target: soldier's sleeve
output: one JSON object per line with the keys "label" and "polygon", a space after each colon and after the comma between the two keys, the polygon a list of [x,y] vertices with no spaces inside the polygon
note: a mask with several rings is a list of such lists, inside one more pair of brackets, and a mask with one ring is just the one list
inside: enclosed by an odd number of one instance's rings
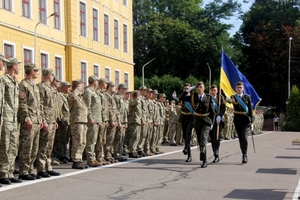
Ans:
{"label": "soldier's sleeve", "polygon": [[[20,119],[27,121],[30,120],[30,117],[28,113],[28,111],[27,97],[26,92],[27,94],[26,88],[23,84],[20,84],[19,87],[20,92],[19,93],[19,111]],[[22,121],[23,123],[25,122],[23,121]]]}
{"label": "soldier's sleeve", "polygon": [[86,89],[83,96],[84,96],[84,100],[87,106],[88,110],[88,120],[91,121],[93,120],[91,108],[91,92],[90,94],[89,89]]}
{"label": "soldier's sleeve", "polygon": [[252,103],[251,98],[248,94],[247,96],[249,100],[248,99],[248,104],[247,104],[250,120],[250,122],[253,123],[253,116]]}
{"label": "soldier's sleeve", "polygon": [[224,115],[226,108],[225,101],[222,95],[221,98],[220,111],[219,115],[222,117]]}
{"label": "soldier's sleeve", "polygon": [[70,94],[68,98],[69,110],[71,115],[71,112],[74,106],[74,101],[73,94]]}
{"label": "soldier's sleeve", "polygon": [[43,124],[44,123],[47,123],[46,115],[44,111],[44,106],[45,102],[44,101],[46,97],[45,96],[45,90],[43,86],[42,88],[41,84],[39,88],[40,96],[40,115],[42,119]]}
{"label": "soldier's sleeve", "polygon": [[210,101],[209,99],[209,114],[210,112],[209,116],[213,123],[214,123],[215,113],[216,115],[212,100],[212,98],[209,94]]}
{"label": "soldier's sleeve", "polygon": [[2,76],[0,79],[0,101],[1,99],[0,106],[0,114],[1,124],[2,122],[2,116],[3,112],[4,98],[4,85],[2,80]]}

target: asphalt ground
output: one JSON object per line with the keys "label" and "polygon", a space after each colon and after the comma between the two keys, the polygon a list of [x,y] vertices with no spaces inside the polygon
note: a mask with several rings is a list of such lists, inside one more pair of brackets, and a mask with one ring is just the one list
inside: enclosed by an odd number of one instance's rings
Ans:
{"label": "asphalt ground", "polygon": [[95,168],[80,170],[71,169],[71,163],[54,166],[54,170],[60,172],[62,176],[46,178],[7,185],[3,185],[0,189],[0,200],[7,199],[11,200],[18,199],[64,200],[101,199],[176,199],[199,199],[203,200],[228,199],[247,199],[268,200],[297,199],[300,194],[299,177],[300,145],[292,144],[294,140],[300,138],[300,132],[277,132],[273,131],[254,136],[256,152],[254,150],[251,137],[249,137],[248,164],[242,164],[242,157],[237,139],[231,140],[225,140],[221,142],[219,163],[212,163],[213,155],[210,144],[208,144],[208,168],[200,168],[199,153],[198,147],[193,147],[192,153],[193,161],[189,163],[185,162],[186,156],[182,154],[182,146],[174,146],[163,145],[164,154],[136,159],[128,159],[128,161]]}

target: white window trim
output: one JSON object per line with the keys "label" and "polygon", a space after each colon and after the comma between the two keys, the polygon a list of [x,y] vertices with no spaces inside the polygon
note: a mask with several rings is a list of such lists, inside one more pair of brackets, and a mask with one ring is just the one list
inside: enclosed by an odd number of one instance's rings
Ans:
{"label": "white window trim", "polygon": [[22,4],[22,0],[21,3],[21,17],[29,19],[33,19],[32,12],[32,0],[28,0],[30,5],[30,10],[29,14],[30,12],[30,17],[28,18],[24,16],[23,17],[22,8],[23,10]]}
{"label": "white window trim", "polygon": [[130,87],[129,89],[130,86],[129,81],[130,83],[130,79],[129,72],[125,71],[124,72],[123,76],[124,80],[124,85],[125,83],[125,77],[124,79],[126,73],[128,77],[128,91],[130,91]]}
{"label": "white window trim", "polygon": [[[82,0],[80,0],[79,3],[79,20],[80,18],[80,3],[86,4],[85,5],[85,29],[86,35],[84,36],[80,34],[80,37],[83,37],[88,38],[88,24],[90,20],[88,20],[89,15],[88,14],[88,9],[87,2]],[[79,25],[79,33],[80,31],[80,24]],[[80,19],[79,22],[80,23]]]}
{"label": "white window trim", "polygon": [[[123,33],[122,36],[123,41],[122,42],[123,52],[125,53],[129,53],[129,30],[128,26],[129,27],[127,23],[123,23],[122,32]],[[124,51],[124,25],[126,25],[127,26],[127,52]]]}
{"label": "white window trim", "polygon": [[[110,46],[111,42],[110,41],[110,15],[108,13],[104,12],[103,15],[103,23],[104,23],[104,19],[105,19],[104,15],[107,15],[108,17],[108,44],[105,44],[105,38],[104,41],[104,45],[106,46]],[[103,25],[104,30],[102,31],[105,31],[105,25],[106,24],[103,24],[104,26]],[[105,36],[105,33],[104,34]]]}
{"label": "white window trim", "polygon": [[[119,78],[118,76],[119,82],[119,84],[122,83],[121,78],[121,74],[119,69],[115,69],[115,81],[116,79],[116,72],[119,72]],[[118,87],[118,85],[115,86]],[[116,82],[115,83],[116,85]]]}
{"label": "white window trim", "polygon": [[5,40],[3,40],[3,46],[2,44],[3,49],[2,47],[4,53],[5,44],[7,44],[13,46],[13,53],[14,57],[17,57],[16,52],[16,43]]}
{"label": "white window trim", "polygon": [[94,66],[98,66],[98,74],[99,78],[98,76],[99,79],[101,77],[100,72],[100,65],[96,63],[93,63],[93,74],[94,72]]}
{"label": "white window trim", "polygon": [[14,0],[10,0],[11,6],[11,11],[4,9],[3,5],[3,1],[5,0],[2,0],[1,3],[1,8],[5,11],[14,13]]}
{"label": "white window trim", "polygon": [[80,60],[80,80],[81,78],[81,63],[85,63],[86,65],[86,74],[85,76],[86,80],[86,84],[85,82],[86,85],[85,86],[89,85],[88,84],[88,67],[89,69],[88,65],[88,61],[84,60]]}
{"label": "white window trim", "polygon": [[[46,8],[45,13],[46,19],[48,16],[48,9],[49,11],[48,6],[48,0],[45,0],[45,6],[46,4],[45,10]],[[49,17],[45,22],[45,24],[41,23],[42,25],[49,26],[49,21],[48,23]],[[39,6],[39,1],[38,4],[38,9],[40,5]],[[39,12],[38,14],[38,19],[39,17]]]}
{"label": "white window trim", "polygon": [[[50,56],[49,52],[43,51],[41,50],[39,55],[44,54],[48,55],[47,56],[47,60],[48,64],[47,68],[49,68],[51,66],[50,63]],[[40,66],[39,67],[40,71],[40,75],[42,73],[41,64],[41,56],[39,56],[40,58],[39,62],[40,60]],[[41,76],[40,77],[41,79]]]}
{"label": "white window trim", "polygon": [[123,4],[123,0],[122,0],[122,4],[123,6],[128,7],[128,1],[126,0],[126,5]]}
{"label": "white window trim", "polygon": [[[60,2],[63,0],[59,0],[59,9],[58,7],[59,11],[58,9],[59,21],[60,25],[59,29],[58,29],[54,27],[55,23],[53,23],[53,26],[54,30],[58,30],[62,31],[63,24],[62,23],[62,11],[63,9],[64,11],[64,7],[62,10],[62,6],[63,4]],[[54,1],[52,2],[53,8],[53,13],[54,11]]]}
{"label": "white window trim", "polygon": [[[93,9],[97,10],[97,14],[98,16],[97,17],[98,21],[97,25],[98,23],[98,41],[93,40],[93,41],[98,42],[102,41],[101,40],[100,36],[101,38],[100,31],[100,16],[99,9],[96,7],[92,6],[92,10],[93,12]],[[93,17],[93,13],[92,13],[92,17]],[[93,25],[92,26],[94,29]]]}
{"label": "white window trim", "polygon": [[[65,73],[64,63],[63,65],[64,61],[63,56],[56,54],[54,54],[54,66],[55,64],[55,58],[60,58],[61,60],[61,74],[62,72],[61,76],[62,78],[60,79],[64,79],[60,81],[64,81],[64,80],[65,75],[64,77]],[[54,67],[54,72],[55,74],[55,70],[56,70]],[[50,68],[50,65],[49,66]]]}
{"label": "white window trim", "polygon": [[[104,72],[107,72],[106,71],[107,68],[109,71],[109,76],[108,81],[112,80],[111,79],[111,68],[107,66],[105,66],[105,68]],[[106,78],[106,73],[105,73],[104,74],[104,78]]]}
{"label": "white window trim", "polygon": [[[117,35],[118,38],[118,49],[116,50],[120,50],[120,20],[118,18],[114,18],[114,22],[116,20],[118,23],[118,34],[117,32],[118,36]],[[114,45],[114,49],[117,49],[115,47]],[[114,41],[115,43],[115,39],[114,37]],[[114,27],[115,29],[115,24]]]}

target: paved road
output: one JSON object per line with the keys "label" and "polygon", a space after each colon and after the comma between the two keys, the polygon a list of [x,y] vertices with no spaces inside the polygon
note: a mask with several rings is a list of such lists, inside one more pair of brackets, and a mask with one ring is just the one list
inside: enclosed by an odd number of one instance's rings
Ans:
{"label": "paved road", "polygon": [[300,145],[292,145],[291,141],[300,137],[300,133],[294,132],[265,132],[254,137],[256,148],[256,154],[253,150],[251,137],[249,139],[248,164],[241,164],[242,157],[239,148],[238,140],[221,141],[221,159],[219,163],[211,163],[213,158],[210,144],[208,148],[209,165],[206,169],[200,168],[199,152],[195,146],[192,151],[193,159],[192,163],[184,163],[185,157],[182,153],[182,146],[173,147],[169,146],[162,146],[166,153],[161,155],[137,159],[131,159],[125,163],[119,163],[103,167],[84,170],[71,170],[71,164],[55,166],[55,170],[61,172],[62,176],[32,181],[25,181],[20,184],[14,184],[0,188],[0,199],[18,200],[23,199],[31,200],[35,199],[50,200],[61,199],[65,200],[102,199],[176,199],[199,199],[203,200],[230,199],[245,199],[268,200],[297,199],[300,191],[298,174],[300,157]]}

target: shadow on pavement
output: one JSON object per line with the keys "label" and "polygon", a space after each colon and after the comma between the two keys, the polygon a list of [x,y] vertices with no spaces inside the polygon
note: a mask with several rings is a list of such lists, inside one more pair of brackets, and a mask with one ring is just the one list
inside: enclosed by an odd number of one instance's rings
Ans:
{"label": "shadow on pavement", "polygon": [[298,174],[297,173],[297,170],[296,169],[282,168],[265,169],[261,169],[261,168],[257,170],[256,173],[261,173],[276,174],[294,175]]}
{"label": "shadow on pavement", "polygon": [[239,199],[246,199],[265,200],[269,200],[267,199],[274,200],[283,200],[287,193],[288,192],[278,191],[278,189],[236,189],[234,190],[225,196],[224,197],[224,198]]}

